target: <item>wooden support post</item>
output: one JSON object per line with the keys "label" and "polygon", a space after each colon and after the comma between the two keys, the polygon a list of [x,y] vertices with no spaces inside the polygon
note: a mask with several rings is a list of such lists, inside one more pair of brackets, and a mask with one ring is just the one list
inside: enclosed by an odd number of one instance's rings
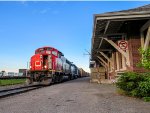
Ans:
{"label": "wooden support post", "polygon": [[126,69],[126,65],[124,56],[122,54],[122,69],[125,70]]}
{"label": "wooden support post", "polygon": [[114,62],[115,64],[114,60],[115,62],[114,51],[112,54],[112,70],[116,69],[115,68],[115,65]]}
{"label": "wooden support post", "polygon": [[126,52],[127,56],[126,61],[126,65],[130,66],[130,62],[129,53],[129,49],[127,49]]}
{"label": "wooden support post", "polygon": [[144,46],[144,50],[145,50],[149,47],[150,43],[150,26],[149,26],[146,37]]}
{"label": "wooden support post", "polygon": [[119,71],[119,55],[117,51],[116,54],[116,61],[117,67],[117,71]]}

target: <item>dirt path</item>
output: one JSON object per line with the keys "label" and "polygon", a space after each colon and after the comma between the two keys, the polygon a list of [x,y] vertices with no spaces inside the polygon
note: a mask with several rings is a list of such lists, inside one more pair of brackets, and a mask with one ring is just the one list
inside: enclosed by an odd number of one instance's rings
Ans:
{"label": "dirt path", "polygon": [[115,86],[111,85],[103,84],[94,84],[89,83],[89,78],[87,77],[88,78],[83,78],[67,82],[60,84],[58,84],[43,88],[35,90],[25,93],[9,97],[2,99],[0,99],[0,113],[150,113],[150,103],[144,102],[141,100],[129,97],[121,96],[116,93],[116,89]]}

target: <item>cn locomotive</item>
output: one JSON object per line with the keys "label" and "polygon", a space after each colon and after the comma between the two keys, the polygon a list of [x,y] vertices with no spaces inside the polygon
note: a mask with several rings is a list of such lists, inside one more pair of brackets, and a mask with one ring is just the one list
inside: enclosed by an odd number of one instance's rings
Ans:
{"label": "cn locomotive", "polygon": [[42,47],[35,50],[35,54],[31,57],[30,62],[30,68],[28,72],[27,78],[27,83],[30,84],[34,82],[38,82],[43,84],[48,85],[52,83],[62,82],[63,80],[68,79],[68,80],[77,78],[79,75],[79,70],[77,66],[64,57],[64,54],[56,49],[52,47]]}

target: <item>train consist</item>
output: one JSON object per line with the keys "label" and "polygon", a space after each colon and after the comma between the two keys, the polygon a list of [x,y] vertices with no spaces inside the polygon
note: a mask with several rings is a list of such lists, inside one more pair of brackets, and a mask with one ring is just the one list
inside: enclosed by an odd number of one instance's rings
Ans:
{"label": "train consist", "polygon": [[52,47],[43,47],[35,50],[35,54],[31,57],[30,62],[30,69],[29,69],[27,77],[28,77],[27,82],[28,83],[30,84],[34,82],[39,82],[43,84],[47,85],[51,83],[60,82],[66,79],[69,80],[77,78],[83,76],[85,76],[83,72],[85,70],[81,71],[80,70],[82,69],[80,69],[74,64],[64,57],[64,54],[56,49]]}

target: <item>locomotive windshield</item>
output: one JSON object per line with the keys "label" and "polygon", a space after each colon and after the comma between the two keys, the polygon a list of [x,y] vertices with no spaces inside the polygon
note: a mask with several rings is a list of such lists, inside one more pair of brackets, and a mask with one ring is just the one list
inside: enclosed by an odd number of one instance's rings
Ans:
{"label": "locomotive windshield", "polygon": [[[44,54],[45,53],[50,54],[50,50],[52,50],[52,48],[50,47],[43,47],[45,48],[40,48],[35,51],[35,54]],[[48,51],[49,51],[49,52],[48,53]]]}
{"label": "locomotive windshield", "polygon": [[56,51],[52,51],[52,54],[56,56],[57,56],[57,52]]}

